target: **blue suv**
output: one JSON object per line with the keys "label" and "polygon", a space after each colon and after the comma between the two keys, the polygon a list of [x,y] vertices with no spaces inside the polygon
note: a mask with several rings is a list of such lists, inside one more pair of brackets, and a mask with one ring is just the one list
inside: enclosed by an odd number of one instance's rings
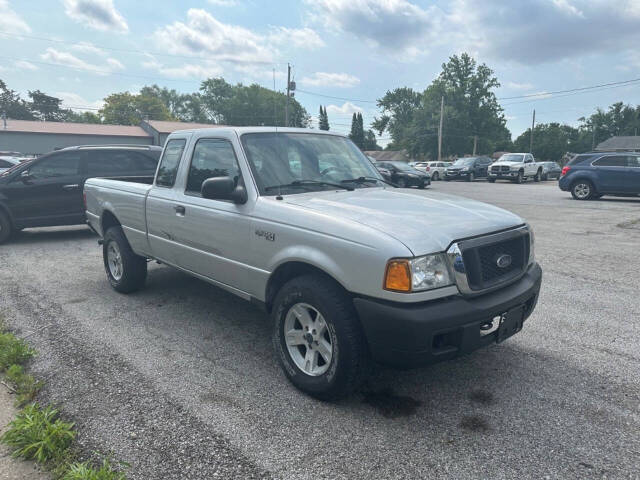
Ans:
{"label": "blue suv", "polygon": [[640,153],[630,152],[593,152],[578,155],[571,160],[562,170],[559,182],[560,189],[564,191],[570,191],[575,200],[587,200],[601,197],[605,195],[624,196],[633,196],[640,195]]}

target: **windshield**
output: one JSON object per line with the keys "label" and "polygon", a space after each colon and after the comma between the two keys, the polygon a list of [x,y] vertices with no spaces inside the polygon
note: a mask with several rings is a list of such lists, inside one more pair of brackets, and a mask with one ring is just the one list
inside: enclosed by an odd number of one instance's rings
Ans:
{"label": "windshield", "polygon": [[501,162],[524,162],[524,155],[520,154],[504,154],[506,155],[502,155],[498,161]]}
{"label": "windshield", "polygon": [[9,175],[19,168],[31,162],[34,159],[29,159],[24,161],[15,164],[6,170],[0,171],[0,176],[7,176]]}
{"label": "windshield", "polygon": [[463,158],[455,161],[452,166],[470,166],[474,164],[475,158]]}
{"label": "windshield", "polygon": [[[339,136],[320,134],[267,132],[242,134],[241,141],[262,195],[277,195],[281,193],[302,193],[306,191],[336,189],[331,185],[311,182],[326,182],[335,184],[363,177],[373,177],[372,181],[349,186],[360,187],[383,186],[380,175],[371,163],[350,140]],[[294,184],[303,180],[310,183]]]}

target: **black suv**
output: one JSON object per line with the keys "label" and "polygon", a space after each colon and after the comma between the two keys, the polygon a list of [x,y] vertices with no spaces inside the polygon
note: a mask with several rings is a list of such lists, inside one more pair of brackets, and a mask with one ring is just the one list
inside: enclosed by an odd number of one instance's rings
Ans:
{"label": "black suv", "polygon": [[156,146],[114,145],[70,147],[46,154],[36,159],[16,165],[0,174],[0,243],[6,241],[13,231],[31,227],[52,226],[81,224],[85,222],[83,195],[84,182],[90,177],[153,176],[163,148]]}
{"label": "black suv", "polygon": [[445,171],[444,180],[447,181],[455,179],[464,179],[467,181],[473,181],[477,178],[488,177],[488,169],[492,162],[492,160],[488,157],[480,156],[478,157],[468,157],[460,158],[454,162],[451,166],[447,167]]}

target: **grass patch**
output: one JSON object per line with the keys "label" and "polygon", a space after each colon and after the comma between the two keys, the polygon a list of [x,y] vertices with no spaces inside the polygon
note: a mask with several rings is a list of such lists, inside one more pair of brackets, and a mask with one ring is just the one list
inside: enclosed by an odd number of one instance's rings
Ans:
{"label": "grass patch", "polygon": [[104,459],[100,468],[93,468],[88,462],[80,463],[75,463],[69,466],[68,470],[61,480],[126,480],[126,477],[124,473],[114,471],[111,466],[108,460]]}
{"label": "grass patch", "polygon": [[24,368],[20,365],[13,364],[6,370],[6,377],[14,388],[16,395],[16,399],[15,403],[17,407],[21,407],[28,403],[33,402],[38,392],[42,386],[42,382],[36,381],[34,377],[24,372]]}
{"label": "grass patch", "polygon": [[29,347],[25,341],[16,337],[11,332],[4,332],[0,334],[0,371],[5,372],[11,365],[18,364],[16,365],[23,364],[35,355],[35,350]]}
{"label": "grass patch", "polygon": [[50,406],[43,408],[35,403],[25,407],[9,425],[8,430],[0,437],[0,441],[11,448],[13,457],[36,461],[42,464],[59,461],[71,444],[75,437],[73,429],[74,424],[65,422],[58,418],[58,411]]}

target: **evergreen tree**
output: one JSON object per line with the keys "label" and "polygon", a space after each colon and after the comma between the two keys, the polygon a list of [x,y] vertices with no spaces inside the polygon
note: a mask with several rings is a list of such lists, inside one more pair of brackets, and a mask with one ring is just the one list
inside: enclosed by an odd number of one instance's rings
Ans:
{"label": "evergreen tree", "polygon": [[322,130],[328,131],[330,128],[327,115],[326,108],[323,108],[323,106],[320,106],[319,123],[319,129]]}

